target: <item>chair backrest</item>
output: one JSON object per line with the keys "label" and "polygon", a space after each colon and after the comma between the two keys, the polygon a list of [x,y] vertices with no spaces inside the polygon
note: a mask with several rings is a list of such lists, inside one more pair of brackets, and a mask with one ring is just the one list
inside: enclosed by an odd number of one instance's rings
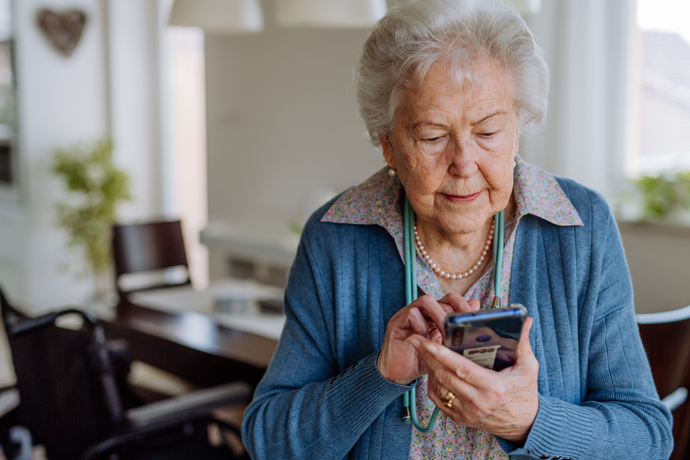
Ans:
{"label": "chair backrest", "polygon": [[[93,319],[80,312],[67,311],[45,315],[37,318],[29,318],[12,308],[0,289],[0,300],[17,380],[20,402],[18,413],[21,423],[29,429],[35,443],[45,445],[47,458],[78,459],[88,446],[106,438],[119,430],[123,419],[123,413],[106,349],[104,355],[105,336],[97,337],[102,330]],[[81,328],[74,330],[55,326],[55,319],[71,313],[83,316],[84,320]]]}
{"label": "chair backrest", "polygon": [[[636,315],[641,337],[649,359],[654,379],[659,395],[663,398],[680,388],[690,389],[690,306],[676,310],[667,312]],[[675,445],[671,460],[678,460],[686,458],[690,433],[690,404],[686,401],[673,411],[674,419],[674,426],[673,430]]]}
{"label": "chair backrest", "polygon": [[676,310],[667,312],[636,315],[641,337],[650,362],[654,378],[660,397],[665,397],[680,387],[690,383],[686,377],[690,370],[690,306]]}
{"label": "chair backrest", "polygon": [[187,267],[187,280],[182,282],[158,284],[151,286],[146,286],[144,289],[190,284],[188,265],[183,236],[181,222],[175,221],[156,222],[128,225],[113,225],[112,232],[112,240],[113,256],[115,267],[116,287],[121,298],[126,298],[126,294],[143,288],[132,289],[125,291],[120,284],[120,279],[123,275],[161,270],[174,267]]}

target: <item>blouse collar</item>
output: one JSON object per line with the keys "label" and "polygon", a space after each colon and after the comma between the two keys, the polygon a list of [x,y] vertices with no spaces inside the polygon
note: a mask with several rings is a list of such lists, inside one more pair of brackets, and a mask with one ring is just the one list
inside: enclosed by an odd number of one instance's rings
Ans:
{"label": "blouse collar", "polygon": [[[388,175],[388,167],[384,167],[360,185],[350,188],[339,197],[320,220],[324,222],[361,225],[378,225],[386,229],[394,239],[401,255],[403,258],[403,225],[402,186],[398,177]],[[518,156],[514,173],[514,196],[516,204],[516,215],[518,219],[527,214],[531,214],[559,226],[584,226],[577,211],[554,177],[536,166],[526,163]]]}

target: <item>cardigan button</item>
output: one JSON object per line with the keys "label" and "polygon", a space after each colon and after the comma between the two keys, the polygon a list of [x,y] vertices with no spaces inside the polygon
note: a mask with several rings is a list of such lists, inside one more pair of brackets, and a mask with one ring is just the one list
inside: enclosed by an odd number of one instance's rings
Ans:
{"label": "cardigan button", "polygon": [[540,456],[540,459],[547,459],[551,458],[547,455],[544,455]]}

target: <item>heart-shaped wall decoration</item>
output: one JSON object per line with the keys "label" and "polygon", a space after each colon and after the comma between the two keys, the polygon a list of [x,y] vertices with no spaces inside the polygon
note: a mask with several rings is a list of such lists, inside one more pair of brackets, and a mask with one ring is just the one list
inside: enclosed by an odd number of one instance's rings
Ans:
{"label": "heart-shaped wall decoration", "polygon": [[37,19],[41,29],[52,44],[61,54],[68,57],[74,52],[82,36],[83,31],[86,24],[86,15],[83,11],[77,10],[70,10],[58,13],[47,9],[43,9],[38,12]]}

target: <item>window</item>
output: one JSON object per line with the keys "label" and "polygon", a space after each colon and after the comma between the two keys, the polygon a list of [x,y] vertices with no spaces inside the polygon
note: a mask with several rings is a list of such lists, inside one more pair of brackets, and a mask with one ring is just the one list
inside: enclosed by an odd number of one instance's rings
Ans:
{"label": "window", "polygon": [[637,0],[636,26],[632,42],[631,91],[631,119],[629,125],[630,146],[626,169],[627,175],[633,177],[643,174],[654,175],[664,170],[677,169],[690,170],[690,0]]}

